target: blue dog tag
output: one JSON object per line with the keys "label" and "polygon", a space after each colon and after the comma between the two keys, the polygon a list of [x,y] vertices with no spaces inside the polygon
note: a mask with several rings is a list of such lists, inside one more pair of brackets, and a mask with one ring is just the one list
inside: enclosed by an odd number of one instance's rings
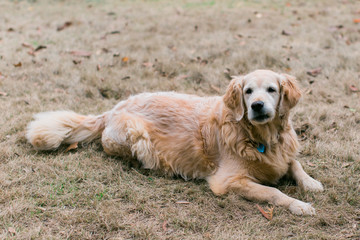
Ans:
{"label": "blue dog tag", "polygon": [[264,147],[266,146],[260,143],[258,147],[257,148],[257,149],[260,153],[264,153],[266,148]]}

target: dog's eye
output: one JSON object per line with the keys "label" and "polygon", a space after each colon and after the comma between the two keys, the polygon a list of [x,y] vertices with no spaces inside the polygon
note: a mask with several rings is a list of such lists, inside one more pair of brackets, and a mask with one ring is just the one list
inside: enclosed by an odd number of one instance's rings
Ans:
{"label": "dog's eye", "polygon": [[249,88],[244,92],[247,94],[251,94],[252,93],[252,89],[250,88]]}
{"label": "dog's eye", "polygon": [[270,93],[276,92],[275,88],[271,87],[269,87],[268,90],[269,94]]}

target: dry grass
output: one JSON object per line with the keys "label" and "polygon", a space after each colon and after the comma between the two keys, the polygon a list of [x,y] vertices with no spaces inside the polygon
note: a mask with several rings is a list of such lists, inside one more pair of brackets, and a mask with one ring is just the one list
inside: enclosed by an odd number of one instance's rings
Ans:
{"label": "dry grass", "polygon": [[[240,1],[117,1],[113,0],[73,1],[4,1],[0,1],[0,113],[0,238],[5,239],[250,239],[359,239],[360,203],[359,184],[360,164],[360,93],[349,91],[349,84],[360,89],[360,25],[353,23],[353,19],[360,17],[360,9],[356,1],[292,1],[290,6],[283,1],[260,2]],[[325,193],[304,193],[290,182],[283,181],[278,188],[291,196],[313,203],[317,210],[315,217],[298,217],[279,207],[274,209],[274,217],[270,222],[263,218],[253,202],[249,202],[233,194],[221,197],[214,196],[204,181],[186,182],[180,179],[171,179],[139,168],[117,158],[106,156],[97,142],[66,153],[64,147],[58,151],[48,153],[36,152],[24,139],[25,128],[34,113],[48,110],[69,109],[86,114],[97,114],[109,109],[118,101],[138,92],[172,90],[203,95],[222,94],[229,81],[228,75],[245,73],[260,68],[265,68],[296,75],[306,92],[294,115],[294,124],[302,138],[302,149],[299,159],[308,173],[324,183]],[[36,48],[40,45],[48,46],[31,56],[21,43],[27,43]],[[75,56],[68,52],[78,50],[91,52],[91,58]],[[323,71],[316,77],[309,76],[306,71],[320,67]],[[60,32],[55,29],[69,20],[73,24]],[[185,200],[190,204],[176,204],[180,200]],[[22,67],[14,67],[20,61]]]}

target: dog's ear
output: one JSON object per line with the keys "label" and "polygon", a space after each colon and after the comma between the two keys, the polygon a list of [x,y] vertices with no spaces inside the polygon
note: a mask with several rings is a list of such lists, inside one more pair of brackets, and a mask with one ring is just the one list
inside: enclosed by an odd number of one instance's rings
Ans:
{"label": "dog's ear", "polygon": [[280,82],[281,90],[281,98],[279,106],[280,114],[283,115],[297,104],[301,97],[301,91],[299,88],[295,77],[287,74],[281,74]]}
{"label": "dog's ear", "polygon": [[227,108],[231,109],[234,113],[234,114],[236,121],[240,121],[242,118],[244,114],[243,98],[242,93],[242,84],[243,76],[235,76],[237,77],[233,77],[233,79],[230,83],[223,98],[223,100]]}

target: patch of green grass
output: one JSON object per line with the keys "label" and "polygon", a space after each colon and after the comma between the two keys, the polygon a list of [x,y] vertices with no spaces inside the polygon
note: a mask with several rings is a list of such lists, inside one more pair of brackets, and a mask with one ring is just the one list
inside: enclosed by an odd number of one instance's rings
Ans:
{"label": "patch of green grass", "polygon": [[205,7],[209,7],[214,6],[216,2],[215,0],[210,0],[212,1],[203,1],[193,2],[189,2],[185,3],[184,7],[187,8],[194,8]]}

